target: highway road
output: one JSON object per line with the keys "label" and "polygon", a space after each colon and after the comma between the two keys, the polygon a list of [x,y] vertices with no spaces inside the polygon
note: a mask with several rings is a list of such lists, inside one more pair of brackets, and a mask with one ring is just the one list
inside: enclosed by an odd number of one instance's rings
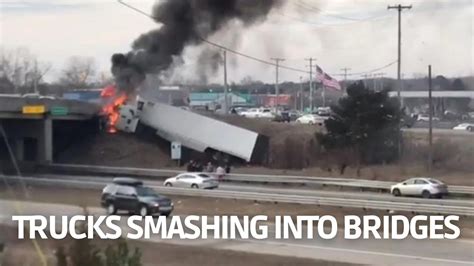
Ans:
{"label": "highway road", "polygon": [[[267,193],[287,195],[309,196],[322,197],[341,197],[342,193],[346,199],[369,200],[414,203],[444,205],[454,205],[459,206],[474,207],[474,200],[458,199],[427,199],[412,197],[395,197],[388,193],[361,192],[347,191],[337,191],[314,189],[309,189],[304,187],[298,188],[272,187],[259,184],[243,184],[221,183],[218,189],[226,191],[236,191],[260,193]],[[77,176],[53,175],[37,175],[37,177],[55,179],[66,179],[78,181],[98,182],[106,184],[112,182],[113,178],[109,177]],[[163,182],[161,181],[152,181],[146,180],[144,184],[154,187],[164,187]]]}
{"label": "highway road", "polygon": [[[212,191],[206,191],[191,189],[180,189],[164,187],[161,181],[147,181],[144,183],[154,188],[161,193],[171,195],[197,196],[210,197],[268,201],[308,204],[386,210],[395,210],[428,213],[437,213],[467,215],[474,215],[474,200],[446,199],[430,199],[398,197],[394,197],[387,193],[349,192],[315,190],[291,188],[278,188],[259,185],[233,184],[221,184],[219,189]],[[75,176],[53,175],[43,175],[34,177],[24,177],[23,180],[27,183],[33,183],[41,185],[63,187],[102,189],[106,184],[111,182],[113,178],[107,177]],[[10,177],[11,181],[16,177]]]}
{"label": "highway road", "polygon": [[[318,238],[310,240],[277,240],[273,238],[266,240],[245,240],[241,239],[229,240],[196,240],[191,241],[175,239],[171,240],[163,240],[156,236],[147,241],[168,243],[182,245],[196,245],[209,248],[288,256],[365,264],[372,265],[474,265],[474,240],[416,240],[412,239],[398,240],[344,240],[341,233],[339,236],[332,240],[322,240]],[[22,214],[39,215],[68,215],[83,214],[81,208],[69,205],[21,202]],[[0,224],[14,225],[11,219],[11,215],[15,214],[14,201],[0,200]],[[103,210],[99,208],[88,208],[89,213],[95,215],[103,214]],[[123,227],[126,233],[128,228]],[[274,235],[271,231],[269,236]]]}
{"label": "highway road", "polygon": [[[327,186],[357,190],[361,189],[379,191],[388,191],[395,182],[357,179],[351,178],[317,177],[307,176],[273,175],[232,173],[225,176],[223,180],[236,183],[269,184],[278,185],[287,184],[303,186],[311,186],[316,187]],[[64,174],[68,175],[73,174],[78,175],[101,176],[135,176],[145,178],[154,178],[162,180],[169,177],[183,172],[178,170],[123,167],[100,166],[92,165],[58,164],[52,164],[50,165],[40,165],[44,168],[41,172],[51,174]],[[467,195],[474,195],[474,187],[470,186],[449,186],[450,193],[466,196]]]}

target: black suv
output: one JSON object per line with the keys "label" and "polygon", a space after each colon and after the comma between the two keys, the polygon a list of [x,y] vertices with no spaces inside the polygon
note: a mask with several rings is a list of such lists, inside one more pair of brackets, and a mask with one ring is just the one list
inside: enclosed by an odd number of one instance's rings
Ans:
{"label": "black suv", "polygon": [[166,216],[170,215],[174,208],[171,199],[157,194],[152,188],[144,186],[142,181],[130,178],[115,178],[112,184],[107,185],[102,192],[101,204],[107,211],[109,215],[115,214],[120,210],[128,211],[133,214],[137,214],[144,216],[158,214]]}

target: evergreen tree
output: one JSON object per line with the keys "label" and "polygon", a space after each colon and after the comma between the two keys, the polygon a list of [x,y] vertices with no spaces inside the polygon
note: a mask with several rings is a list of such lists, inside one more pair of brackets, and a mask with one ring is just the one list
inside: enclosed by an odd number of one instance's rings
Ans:
{"label": "evergreen tree", "polygon": [[347,96],[340,99],[337,105],[331,107],[332,112],[330,117],[325,123],[327,131],[325,134],[318,134],[317,137],[323,147],[329,151],[337,151],[346,150],[355,156],[354,160],[357,165],[389,162],[397,159],[398,149],[398,144],[400,136],[399,124],[402,115],[399,102],[396,98],[390,98],[387,91],[376,92],[366,88],[362,82],[351,84],[347,89]]}

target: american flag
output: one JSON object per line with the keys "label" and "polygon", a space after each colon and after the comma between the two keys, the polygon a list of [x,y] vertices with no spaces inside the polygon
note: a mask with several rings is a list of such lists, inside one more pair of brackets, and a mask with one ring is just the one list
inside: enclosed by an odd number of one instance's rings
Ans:
{"label": "american flag", "polygon": [[319,66],[315,67],[317,68],[316,78],[323,86],[334,89],[339,90],[343,89],[341,87],[341,86],[338,81],[329,75],[330,74],[324,73],[324,71]]}

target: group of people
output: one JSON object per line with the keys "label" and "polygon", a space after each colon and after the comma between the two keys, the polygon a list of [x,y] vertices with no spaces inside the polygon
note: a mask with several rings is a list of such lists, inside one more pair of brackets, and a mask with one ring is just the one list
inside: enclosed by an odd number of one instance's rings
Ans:
{"label": "group of people", "polygon": [[219,179],[222,179],[225,175],[230,173],[231,168],[229,164],[224,165],[226,166],[218,165],[216,168],[212,162],[209,162],[205,165],[204,165],[198,161],[190,160],[187,166],[187,172],[198,172],[215,173]]}

